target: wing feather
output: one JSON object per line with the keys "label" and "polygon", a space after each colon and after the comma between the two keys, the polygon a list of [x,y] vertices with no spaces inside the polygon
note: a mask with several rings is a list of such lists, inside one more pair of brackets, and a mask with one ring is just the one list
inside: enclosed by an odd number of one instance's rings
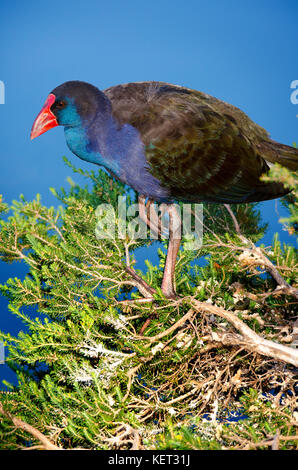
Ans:
{"label": "wing feather", "polygon": [[120,126],[127,123],[138,129],[145,147],[146,156],[151,172],[176,200],[190,201],[227,202],[249,202],[277,197],[285,193],[284,187],[278,183],[265,183],[260,181],[260,176],[270,168],[261,154],[260,149],[264,142],[270,141],[267,132],[247,117],[242,111],[235,107],[201,92],[161,82],[141,82],[121,85],[107,89],[105,93],[112,102],[113,114]]}

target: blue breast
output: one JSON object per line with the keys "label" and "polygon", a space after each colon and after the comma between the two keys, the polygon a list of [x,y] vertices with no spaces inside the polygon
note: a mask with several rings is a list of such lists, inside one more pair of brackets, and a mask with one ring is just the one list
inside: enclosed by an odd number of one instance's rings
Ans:
{"label": "blue breast", "polygon": [[65,126],[65,135],[67,144],[71,151],[80,158],[86,161],[102,166],[113,173],[119,180],[131,187],[139,193],[145,196],[161,202],[168,202],[170,199],[167,190],[161,187],[160,182],[150,173],[150,169],[145,154],[145,148],[138,131],[133,126],[126,124],[120,127],[114,120],[112,116],[97,116],[99,117],[86,125],[82,123],[78,126],[72,127]]}

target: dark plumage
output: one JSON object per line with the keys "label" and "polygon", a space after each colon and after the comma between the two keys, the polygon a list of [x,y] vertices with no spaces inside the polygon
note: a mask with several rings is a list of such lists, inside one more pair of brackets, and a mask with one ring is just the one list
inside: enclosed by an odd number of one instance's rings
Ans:
{"label": "dark plumage", "polygon": [[251,120],[240,109],[201,92],[159,82],[144,82],[116,86],[103,91],[111,100],[114,118],[121,124],[129,123],[139,131],[146,148],[146,156],[151,172],[169,192],[173,198],[185,201],[200,201],[234,203],[259,201],[278,197],[287,193],[282,184],[278,183],[265,184],[259,180],[260,175],[268,171],[270,164],[277,162],[292,169],[298,169],[298,150],[271,140],[267,132]]}
{"label": "dark plumage", "polygon": [[[50,96],[56,97],[51,109],[59,124],[64,125],[67,144],[76,155],[85,160],[104,166],[115,176],[145,196],[160,201],[171,202],[175,200],[198,202],[236,203],[261,201],[282,196],[288,192],[281,183],[265,183],[260,181],[260,176],[269,170],[270,164],[277,162],[291,169],[298,169],[298,150],[271,140],[267,132],[251,120],[238,108],[201,92],[161,82],[151,82],[131,83],[112,87],[102,92],[92,85],[77,81],[71,81],[54,88]],[[56,104],[65,103],[64,110]]]}
{"label": "dark plumage", "polygon": [[[271,163],[277,162],[293,170],[298,169],[298,150],[271,140],[267,132],[247,117],[245,113],[233,106],[201,92],[161,82],[130,83],[109,88],[103,92],[92,85],[76,80],[60,85],[52,91],[34,123],[31,134],[33,138],[58,125],[64,125],[66,141],[71,151],[80,158],[105,167],[111,174],[137,191],[140,195],[140,215],[144,206],[144,197],[169,204],[174,201],[228,203],[254,202],[280,197],[288,192],[280,182],[265,183],[260,180],[260,176],[268,171]],[[165,297],[175,297],[174,280],[174,271],[180,240],[170,227],[169,245],[162,286]],[[170,205],[168,210],[171,221],[176,217],[174,207]]]}

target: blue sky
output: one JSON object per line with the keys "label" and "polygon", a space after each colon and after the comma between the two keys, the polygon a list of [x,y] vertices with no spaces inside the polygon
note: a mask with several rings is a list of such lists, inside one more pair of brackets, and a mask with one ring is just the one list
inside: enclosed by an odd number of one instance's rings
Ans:
{"label": "blue sky", "polygon": [[[64,81],[76,79],[87,81],[103,89],[115,84],[133,81],[160,80],[201,90],[238,106],[254,120],[269,131],[273,139],[289,144],[298,141],[298,106],[290,102],[290,83],[298,78],[297,44],[298,40],[298,4],[296,0],[253,0],[249,2],[230,0],[187,0],[183,2],[174,0],[153,0],[149,2],[108,0],[62,1],[53,0],[49,2],[12,0],[0,2],[0,79],[5,83],[5,104],[0,105],[0,192],[8,203],[22,192],[28,200],[40,193],[45,204],[54,206],[56,202],[48,187],[67,185],[66,178],[71,174],[60,158],[65,155],[83,168],[91,168],[90,164],[82,162],[72,155],[66,146],[62,128],[56,128],[31,142],[29,136],[33,121],[50,91]],[[270,243],[274,231],[279,230],[283,239],[288,239],[278,223],[275,208],[282,214],[281,203],[267,202],[262,204],[263,218],[270,223],[270,230],[265,242]],[[0,265],[0,282],[22,271],[21,267],[5,266]],[[3,324],[6,331],[15,328],[15,323],[10,327],[5,314],[5,303],[1,302],[0,329]],[[76,182],[83,181],[76,175],[71,175]]]}

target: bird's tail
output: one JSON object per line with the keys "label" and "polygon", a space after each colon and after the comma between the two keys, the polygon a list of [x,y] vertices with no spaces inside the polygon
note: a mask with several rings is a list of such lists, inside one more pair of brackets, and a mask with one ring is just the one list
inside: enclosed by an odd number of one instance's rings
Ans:
{"label": "bird's tail", "polygon": [[261,146],[262,150],[262,155],[266,160],[268,162],[273,163],[271,164],[277,163],[289,169],[294,171],[298,170],[298,148],[279,143],[272,140],[270,141],[262,142]]}

